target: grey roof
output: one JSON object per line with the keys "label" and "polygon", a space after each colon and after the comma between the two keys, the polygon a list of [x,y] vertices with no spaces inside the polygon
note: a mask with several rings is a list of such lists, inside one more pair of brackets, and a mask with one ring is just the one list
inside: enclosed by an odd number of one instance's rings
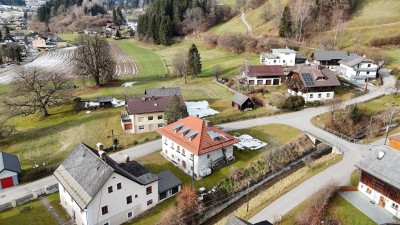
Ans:
{"label": "grey roof", "polygon": [[253,224],[242,219],[233,215],[230,215],[226,223],[224,224],[227,225],[253,225]]}
{"label": "grey roof", "polygon": [[296,53],[296,51],[288,48],[282,48],[278,49],[272,49],[270,50],[275,51],[281,53]]}
{"label": "grey roof", "polygon": [[314,59],[319,61],[324,60],[324,61],[327,60],[338,59],[340,60],[348,56],[348,53],[345,51],[327,51],[315,50],[314,53]]}
{"label": "grey roof", "polygon": [[150,88],[145,90],[145,95],[148,96],[156,96],[154,97],[161,96],[166,96],[177,95],[181,95],[181,92],[179,87],[163,87],[161,88]]}
{"label": "grey roof", "polygon": [[260,54],[264,55],[263,56],[269,59],[279,59],[279,56],[275,55],[271,53],[264,53],[266,52]]}
{"label": "grey roof", "polygon": [[107,156],[103,161],[99,156],[97,151],[82,143],[79,143],[57,169],[55,170],[54,175],[82,210],[88,205],[112,174],[115,172],[133,181],[143,185],[156,181],[158,178],[156,175],[149,173],[137,177],[126,170],[124,168]]}
{"label": "grey roof", "polygon": [[352,67],[362,62],[366,62],[373,63],[373,60],[367,59],[361,56],[360,56],[353,54],[351,55],[346,57],[339,61],[340,64],[343,64],[347,66]]}
{"label": "grey roof", "polygon": [[249,98],[249,97],[243,94],[236,92],[232,98],[232,102],[236,103],[240,105],[241,105],[246,102]]}
{"label": "grey roof", "polygon": [[7,170],[12,171],[17,173],[21,173],[21,170],[18,158],[16,155],[11,154],[4,152],[0,152],[0,172],[4,171],[2,170]]}
{"label": "grey roof", "polygon": [[101,102],[112,102],[113,101],[113,97],[111,96],[100,96],[99,98],[98,96],[98,101]]}
{"label": "grey roof", "polygon": [[158,192],[161,193],[171,189],[178,186],[182,184],[182,181],[175,176],[171,171],[167,170],[161,172],[156,174],[159,178],[158,187]]}
{"label": "grey roof", "polygon": [[[368,173],[399,189],[400,189],[400,151],[387,146],[379,146],[372,149],[362,160],[355,164],[355,166]],[[384,152],[383,158],[379,159],[378,156],[380,151]]]}
{"label": "grey roof", "polygon": [[296,53],[296,54],[295,58],[298,59],[296,58],[301,59],[307,59],[307,57],[301,54]]}

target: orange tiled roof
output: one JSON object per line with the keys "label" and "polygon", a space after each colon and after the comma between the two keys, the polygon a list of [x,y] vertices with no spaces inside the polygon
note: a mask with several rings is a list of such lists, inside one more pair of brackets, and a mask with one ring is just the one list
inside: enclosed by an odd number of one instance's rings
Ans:
{"label": "orange tiled roof", "polygon": [[[226,147],[235,143],[239,142],[240,140],[221,130],[213,126],[207,127],[206,122],[203,120],[194,116],[189,116],[157,130],[157,132],[171,140],[185,149],[197,155],[201,155],[212,151],[221,148]],[[197,134],[193,138],[189,139],[189,135],[196,132],[197,130]],[[213,139],[211,135],[216,135],[217,137]],[[181,131],[186,131],[183,135]],[[175,128],[179,127],[181,128],[175,130]],[[186,128],[189,127],[190,129]]]}

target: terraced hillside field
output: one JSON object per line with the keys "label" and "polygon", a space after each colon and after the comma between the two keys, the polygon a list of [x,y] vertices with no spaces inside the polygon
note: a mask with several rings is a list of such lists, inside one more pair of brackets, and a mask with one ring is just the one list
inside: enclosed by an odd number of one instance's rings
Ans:
{"label": "terraced hillside field", "polygon": [[[22,66],[16,66],[9,70],[2,73],[0,72],[0,83],[8,83],[12,81],[13,77],[20,71],[24,69],[28,69],[34,67],[41,69],[45,69],[51,72],[59,72],[64,74],[68,77],[73,77],[76,75],[74,71],[74,67],[75,67],[73,58],[77,47],[70,47],[61,49],[49,51],[42,54],[35,60]],[[131,75],[135,75],[139,72],[136,64],[134,60],[121,49],[118,45],[114,43],[110,43],[112,48],[112,56],[116,62],[115,75],[118,76]]]}

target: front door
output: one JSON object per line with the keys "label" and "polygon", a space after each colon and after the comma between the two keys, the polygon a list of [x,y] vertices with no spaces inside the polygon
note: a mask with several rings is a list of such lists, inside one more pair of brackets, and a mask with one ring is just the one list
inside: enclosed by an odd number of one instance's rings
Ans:
{"label": "front door", "polygon": [[384,207],[385,207],[385,197],[381,195],[379,201],[379,206]]}
{"label": "front door", "polygon": [[186,168],[186,163],[183,159],[182,161],[182,166],[185,170]]}

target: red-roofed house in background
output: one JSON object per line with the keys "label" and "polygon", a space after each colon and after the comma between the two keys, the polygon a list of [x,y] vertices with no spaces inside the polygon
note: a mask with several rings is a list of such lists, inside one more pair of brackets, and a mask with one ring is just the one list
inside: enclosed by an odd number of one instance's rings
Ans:
{"label": "red-roofed house in background", "polygon": [[175,164],[185,172],[190,175],[192,175],[196,178],[204,177],[211,174],[215,170],[228,163],[235,160],[233,153],[233,144],[238,142],[240,140],[219,129],[210,125],[210,122],[201,119],[194,116],[189,116],[185,118],[157,130],[162,136],[162,155],[167,159]]}
{"label": "red-roofed house in background", "polygon": [[392,135],[394,136],[390,136],[389,139],[389,143],[388,145],[393,148],[397,150],[400,150],[400,135]]}
{"label": "red-roofed house in background", "polygon": [[259,65],[255,66],[248,66],[248,67],[244,69],[243,74],[246,78],[248,86],[249,85],[279,85],[284,81],[285,77],[283,69],[284,68],[280,65]]}
{"label": "red-roofed house in background", "polygon": [[[126,100],[126,111],[121,111],[121,122],[122,128],[125,132],[130,133],[141,133],[153,131],[166,125],[164,118],[164,112],[167,107],[172,99],[173,95],[168,96],[148,96],[131,98]],[[182,95],[177,95],[180,100],[182,106],[185,104]]]}

